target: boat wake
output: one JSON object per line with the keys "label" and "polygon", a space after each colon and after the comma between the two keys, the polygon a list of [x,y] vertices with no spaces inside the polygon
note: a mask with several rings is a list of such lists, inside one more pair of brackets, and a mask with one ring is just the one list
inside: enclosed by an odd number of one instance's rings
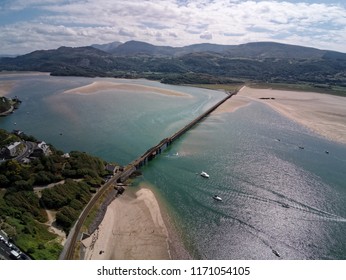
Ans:
{"label": "boat wake", "polygon": [[165,157],[171,158],[175,158],[180,156],[178,152],[174,153],[171,153],[166,155]]}
{"label": "boat wake", "polygon": [[286,211],[296,211],[300,212],[300,216],[294,215],[290,215],[291,218],[309,220],[313,221],[314,220],[325,221],[346,222],[346,218],[340,216],[305,204],[286,197],[281,194],[277,195],[281,198],[277,199],[272,199],[256,195],[246,193],[241,191],[235,190],[227,190],[230,191],[229,196],[237,200],[245,200],[250,201],[248,200],[256,201],[256,203],[260,202],[273,205],[272,206],[280,207]]}

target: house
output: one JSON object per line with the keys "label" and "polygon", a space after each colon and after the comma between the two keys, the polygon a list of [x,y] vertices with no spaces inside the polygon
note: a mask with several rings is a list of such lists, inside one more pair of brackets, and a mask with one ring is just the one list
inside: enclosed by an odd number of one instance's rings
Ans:
{"label": "house", "polygon": [[111,172],[113,174],[114,174],[118,171],[119,167],[115,165],[111,164],[107,164],[105,167],[105,170]]}
{"label": "house", "polygon": [[20,130],[13,130],[12,133],[18,136],[20,136],[24,134],[24,132]]}
{"label": "house", "polygon": [[44,155],[46,156],[50,154],[51,152],[51,151],[48,145],[43,141],[41,143],[40,141],[34,149],[32,154],[30,155],[33,157],[38,157],[42,155]]}
{"label": "house", "polygon": [[6,146],[3,152],[3,153],[5,157],[14,157],[18,154],[21,142],[15,142],[11,144],[7,146]]}

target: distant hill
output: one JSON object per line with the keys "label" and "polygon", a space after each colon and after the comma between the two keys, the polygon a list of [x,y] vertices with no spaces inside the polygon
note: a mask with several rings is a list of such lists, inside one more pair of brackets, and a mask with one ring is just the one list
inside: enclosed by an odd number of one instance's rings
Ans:
{"label": "distant hill", "polygon": [[254,43],[243,44],[231,47],[230,49],[225,52],[232,57],[243,57],[263,59],[266,58],[289,59],[313,59],[322,58],[325,54],[331,51],[326,51],[313,48],[304,47],[292,45],[284,44],[269,42],[260,42]]}
{"label": "distant hill", "polygon": [[19,55],[7,54],[0,54],[0,58],[8,57],[12,57],[12,58],[17,56]]}
{"label": "distant hill", "polygon": [[111,42],[113,43],[103,44],[95,44],[91,45],[91,47],[107,52],[111,53],[112,51],[113,50],[118,47],[118,46],[122,44],[121,42]]}
{"label": "distant hill", "polygon": [[234,81],[240,81],[306,83],[327,86],[337,86],[346,87],[346,54],[338,52],[270,42],[249,43],[240,45],[198,44],[182,47],[157,46],[143,42],[135,41],[131,41],[124,43],[114,42],[109,44],[75,48],[63,47],[53,50],[36,51],[31,53],[13,58],[0,58],[0,70],[18,70],[51,72],[52,75],[100,76],[134,78],[144,78],[160,80],[167,83],[228,83]]}
{"label": "distant hill", "polygon": [[115,55],[120,56],[133,56],[137,55],[160,56],[171,56],[175,57],[192,53],[215,53],[234,58],[283,58],[306,59],[329,57],[339,57],[344,59],[346,58],[346,54],[313,48],[270,42],[260,42],[237,45],[224,45],[204,43],[205,44],[196,44],[183,47],[157,46],[148,43],[137,41],[129,41],[125,43],[114,42],[109,44],[101,45],[93,45],[91,46]]}
{"label": "distant hill", "polygon": [[81,47],[77,48],[65,47],[61,47],[57,49],[49,50],[35,51],[31,53],[13,58],[4,58],[0,59],[0,70],[19,71],[30,71],[55,72],[67,75],[72,75],[89,76],[102,75],[112,63],[107,60],[110,55],[107,53],[91,47]]}
{"label": "distant hill", "polygon": [[148,43],[136,41],[130,41],[120,45],[112,50],[111,51],[112,54],[117,55],[125,56],[142,55],[159,56],[163,55],[166,56],[170,56],[174,55],[174,48],[172,47],[158,46],[152,45]]}

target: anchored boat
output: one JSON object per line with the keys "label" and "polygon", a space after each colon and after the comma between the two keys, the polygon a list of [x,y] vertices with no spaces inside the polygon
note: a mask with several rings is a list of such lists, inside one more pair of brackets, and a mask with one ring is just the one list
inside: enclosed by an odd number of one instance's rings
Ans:
{"label": "anchored boat", "polygon": [[220,196],[216,195],[215,196],[214,194],[213,199],[217,201],[222,201],[222,198]]}

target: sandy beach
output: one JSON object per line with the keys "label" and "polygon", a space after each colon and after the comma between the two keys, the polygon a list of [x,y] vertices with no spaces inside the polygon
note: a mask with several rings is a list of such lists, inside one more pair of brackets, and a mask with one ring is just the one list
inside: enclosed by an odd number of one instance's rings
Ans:
{"label": "sandy beach", "polygon": [[[215,113],[233,112],[238,109],[249,104],[254,101],[263,103],[285,116],[321,135],[331,140],[346,144],[346,98],[332,95],[309,92],[301,92],[266,89],[256,89],[245,87],[234,96],[217,109]],[[272,99],[260,99],[262,98],[274,98]]]}
{"label": "sandy beach", "polygon": [[142,188],[135,190],[130,188],[126,190],[124,194],[115,199],[108,207],[104,219],[95,232],[89,237],[81,242],[85,248],[85,255],[84,259],[95,260],[147,260],[151,259],[160,260],[166,260],[171,259],[169,248],[169,240],[168,232],[161,214],[159,205],[152,191],[146,188]]}
{"label": "sandy beach", "polygon": [[143,92],[173,96],[189,97],[189,95],[181,92],[166,89],[135,84],[120,83],[114,82],[97,81],[88,85],[68,90],[63,93],[72,94],[78,94],[85,95],[96,94],[101,91],[119,90],[123,91],[136,92]]}

